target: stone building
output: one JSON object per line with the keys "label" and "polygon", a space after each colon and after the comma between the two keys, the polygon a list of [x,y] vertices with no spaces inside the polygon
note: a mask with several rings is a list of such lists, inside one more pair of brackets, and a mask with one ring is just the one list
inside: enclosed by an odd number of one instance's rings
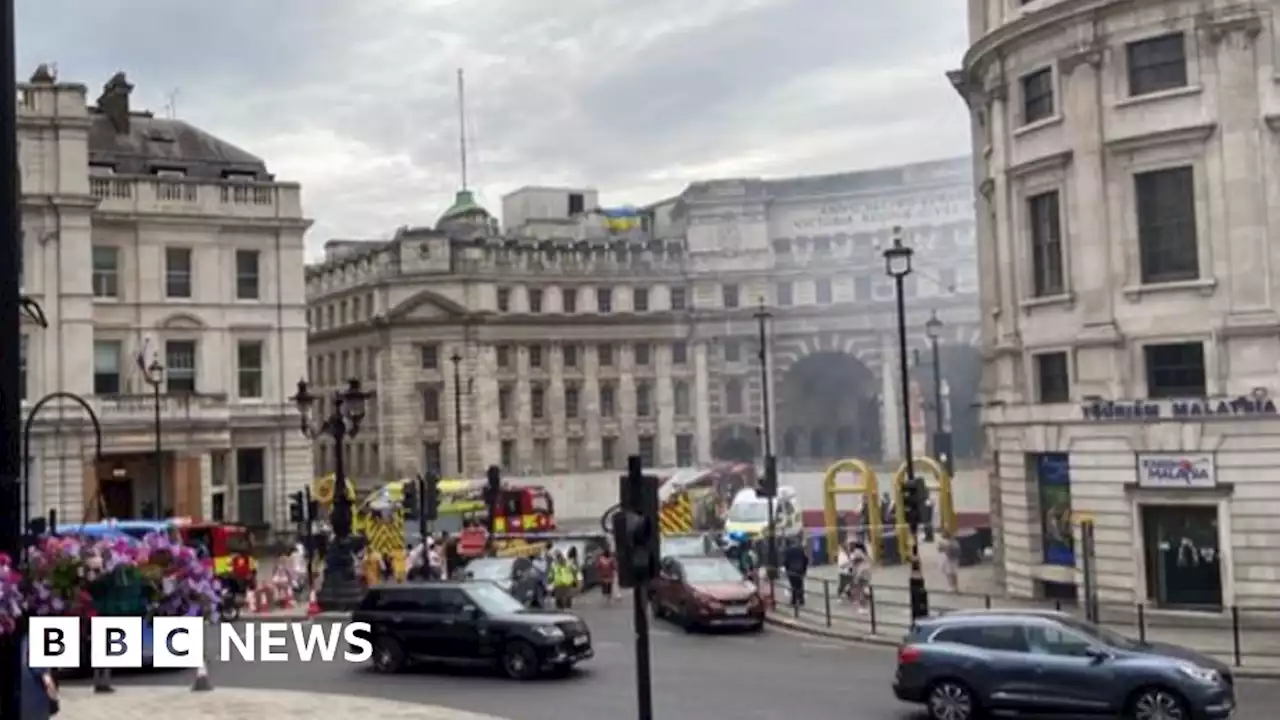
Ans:
{"label": "stone building", "polygon": [[1275,87],[1277,1],[1196,1],[970,0],[971,47],[952,79],[971,109],[977,188],[983,338],[993,511],[998,516],[1008,591],[1018,595],[1074,596],[1084,587],[1080,518],[1091,517],[1096,527],[1097,584],[1103,601],[1147,602],[1164,607],[1221,609],[1234,604],[1273,603],[1280,594],[1280,527],[1274,520],[1280,505],[1280,419],[1276,412],[1280,324],[1275,287],[1280,248],[1269,236],[1280,221],[1280,186],[1271,170],[1280,158],[1280,104]]}
{"label": "stone building", "polygon": [[[945,375],[969,391],[951,393],[954,421],[975,426],[977,312],[970,167],[967,159],[836,175],[779,180],[736,179],[695,183],[676,198],[637,210],[599,208],[594,189],[524,188],[503,198],[504,229],[464,191],[435,227],[401,228],[389,241],[330,241],[324,261],[308,269],[310,378],[330,392],[351,376],[376,389],[367,430],[348,449],[349,471],[364,483],[433,468],[474,477],[495,462],[514,474],[565,474],[624,467],[627,454],[639,453],[651,467],[691,466],[722,458],[754,459],[761,454],[763,400],[756,315],[762,303],[768,311],[774,446],[785,468],[818,468],[840,457],[898,458],[897,382],[881,373],[885,357],[896,357],[894,294],[880,254],[894,224],[903,226],[917,251],[916,272],[907,281],[912,346],[925,350],[923,326],[933,310],[942,314]],[[331,470],[329,451],[317,447],[316,468]]]}
{"label": "stone building", "polygon": [[[308,445],[297,429],[297,412],[285,401],[305,367],[306,330],[302,272],[304,220],[296,184],[278,182],[260,159],[182,120],[161,118],[130,108],[131,87],[122,73],[109,80],[95,106],[87,106],[85,85],[61,82],[44,68],[19,87],[18,118],[22,205],[22,290],[42,306],[49,328],[24,320],[22,368],[26,414],[49,392],[64,391],[84,397],[102,424],[104,456],[95,462],[91,425],[83,408],[57,399],[42,406],[31,422],[29,469],[33,480],[29,503],[33,516],[55,508],[62,522],[166,513],[242,521],[255,526],[286,522],[286,492],[310,479]],[[140,368],[162,365],[158,396]],[[158,469],[154,457],[157,403],[159,407],[161,454]]]}

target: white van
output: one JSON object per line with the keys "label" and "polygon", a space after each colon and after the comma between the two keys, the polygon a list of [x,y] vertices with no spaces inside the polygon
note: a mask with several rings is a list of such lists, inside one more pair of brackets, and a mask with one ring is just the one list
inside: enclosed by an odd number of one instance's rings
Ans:
{"label": "white van", "polygon": [[[743,532],[753,537],[765,534],[769,523],[768,510],[768,498],[759,496],[755,489],[748,488],[739,491],[735,496],[726,516],[725,533]],[[777,532],[780,538],[801,534],[803,530],[803,520],[795,488],[790,486],[781,486],[774,501]]]}

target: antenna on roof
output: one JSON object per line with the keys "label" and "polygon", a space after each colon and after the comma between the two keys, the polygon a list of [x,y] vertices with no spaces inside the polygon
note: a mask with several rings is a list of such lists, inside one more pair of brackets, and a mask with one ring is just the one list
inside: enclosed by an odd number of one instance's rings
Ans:
{"label": "antenna on roof", "polygon": [[165,110],[166,108],[166,114],[169,119],[176,119],[177,115],[176,104],[180,91],[177,87],[167,92]]}
{"label": "antenna on roof", "polygon": [[460,67],[457,71],[457,84],[459,127],[461,182],[461,189],[465,191],[468,187],[467,162],[466,124],[465,107],[465,87],[463,71]]}

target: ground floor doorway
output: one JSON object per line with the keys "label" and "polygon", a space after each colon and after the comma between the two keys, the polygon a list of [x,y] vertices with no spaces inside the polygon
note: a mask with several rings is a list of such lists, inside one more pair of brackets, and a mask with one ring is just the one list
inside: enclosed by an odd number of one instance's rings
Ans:
{"label": "ground floor doorway", "polygon": [[1220,534],[1217,505],[1142,505],[1141,512],[1147,597],[1160,607],[1219,611],[1223,604],[1221,569]]}

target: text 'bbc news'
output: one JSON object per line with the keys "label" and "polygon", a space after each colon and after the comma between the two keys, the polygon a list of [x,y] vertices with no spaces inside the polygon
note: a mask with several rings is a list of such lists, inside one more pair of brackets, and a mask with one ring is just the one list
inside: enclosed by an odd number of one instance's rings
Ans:
{"label": "text 'bbc news'", "polygon": [[[307,662],[316,659],[326,662],[341,660],[353,663],[366,662],[373,655],[369,623],[252,622],[238,626],[229,624],[209,625],[199,617],[157,617],[147,621],[140,617],[94,617],[90,619],[88,638],[83,637],[82,619],[71,617],[31,617],[29,626],[28,661],[32,668],[138,668],[148,665],[158,668],[200,668],[206,661],[206,635],[211,632],[217,636],[217,659],[221,662],[288,662],[294,658]],[[87,650],[88,664],[82,654]]]}

